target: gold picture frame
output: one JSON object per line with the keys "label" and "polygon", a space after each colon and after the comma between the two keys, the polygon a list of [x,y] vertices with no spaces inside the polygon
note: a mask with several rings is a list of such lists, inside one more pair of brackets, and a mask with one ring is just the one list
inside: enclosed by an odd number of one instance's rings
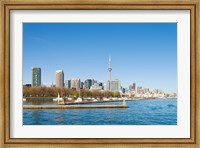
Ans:
{"label": "gold picture frame", "polygon": [[[171,147],[200,147],[199,141],[200,139],[200,134],[199,130],[200,126],[199,110],[200,106],[199,101],[200,92],[198,91],[199,87],[199,83],[200,59],[200,55],[199,46],[200,48],[199,33],[199,0],[190,0],[183,1],[179,0],[171,1],[163,0],[165,1],[157,0],[143,0],[139,1],[135,0],[95,0],[97,1],[87,0],[80,1],[76,0],[75,1],[65,0],[55,0],[57,1],[49,0],[0,0],[1,6],[1,24],[0,22],[1,28],[0,61],[0,72],[1,70],[0,78],[1,82],[0,86],[1,102],[0,110],[1,138],[1,146],[4,147],[20,146],[21,147],[37,146],[44,147],[64,146],[85,147],[124,147]],[[143,139],[139,138],[119,139],[108,139],[104,138],[100,139],[91,138],[87,139],[64,139],[28,138],[10,138],[10,68],[10,22],[10,10],[32,10],[55,10],[53,9],[61,10],[133,10],[190,10],[190,16],[191,18],[190,23],[191,27],[190,31],[191,37],[190,41],[191,43],[190,47],[191,57],[190,63],[191,85],[191,106],[190,104],[191,110],[191,117],[190,121],[191,125],[191,138],[179,138],[174,139],[166,138],[167,139],[159,138],[149,138]]]}

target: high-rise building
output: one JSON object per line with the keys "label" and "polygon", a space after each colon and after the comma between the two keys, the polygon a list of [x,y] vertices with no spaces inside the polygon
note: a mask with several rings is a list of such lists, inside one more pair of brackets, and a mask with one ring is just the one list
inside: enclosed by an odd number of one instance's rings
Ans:
{"label": "high-rise building", "polygon": [[133,92],[132,91],[133,89],[132,85],[129,85],[129,91]]}
{"label": "high-rise building", "polygon": [[75,79],[71,79],[71,88],[75,88],[76,90],[80,90],[80,82],[81,84],[80,78],[73,78]]}
{"label": "high-rise building", "polygon": [[32,86],[41,86],[41,68],[35,67],[33,67],[32,70]]}
{"label": "high-rise building", "polygon": [[71,80],[66,80],[65,83],[65,88],[71,88]]}
{"label": "high-rise building", "polygon": [[102,82],[98,82],[99,87],[100,86],[103,86],[103,83]]}
{"label": "high-rise building", "polygon": [[64,87],[64,71],[62,70],[56,70],[55,86],[58,87],[62,87],[60,88]]}
{"label": "high-rise building", "polygon": [[102,90],[102,86],[101,85],[100,87],[98,83],[94,83],[90,88],[90,90]]}
{"label": "high-rise building", "polygon": [[142,93],[142,87],[139,87],[138,85],[137,89],[137,93],[140,93],[138,94]]}
{"label": "high-rise building", "polygon": [[85,81],[85,89],[90,89],[90,88],[93,84],[91,83],[93,83],[92,79],[88,79],[86,80]]}
{"label": "high-rise building", "polygon": [[93,78],[92,81],[92,86],[94,84],[95,80]]}
{"label": "high-rise building", "polygon": [[122,93],[125,93],[125,88],[122,88]]}
{"label": "high-rise building", "polygon": [[109,81],[110,89],[109,90],[113,92],[120,92],[121,90],[121,84],[119,80],[117,79],[113,79],[115,80],[111,80]]}
{"label": "high-rise building", "polygon": [[80,89],[83,89],[84,87],[84,82],[80,82]]}
{"label": "high-rise building", "polygon": [[133,91],[136,91],[136,83],[133,83]]}
{"label": "high-rise building", "polygon": [[103,89],[106,91],[108,91],[107,83],[109,82],[103,84]]}

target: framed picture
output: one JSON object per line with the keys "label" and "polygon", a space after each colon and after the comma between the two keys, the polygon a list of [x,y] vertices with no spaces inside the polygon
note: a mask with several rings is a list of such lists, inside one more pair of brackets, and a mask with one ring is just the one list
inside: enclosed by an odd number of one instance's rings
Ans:
{"label": "framed picture", "polygon": [[139,147],[137,146],[160,147],[167,146],[169,147],[184,146],[199,147],[199,113],[198,88],[199,54],[198,50],[199,46],[199,1],[187,1],[183,2],[178,0],[173,2],[163,1],[114,1],[58,1],[2,1],[1,3],[1,64],[1,113],[1,124],[2,146],[28,146],[32,144],[39,146],[55,146],[59,143],[63,146],[90,146],[94,147],[105,146],[118,147],[122,146]]}

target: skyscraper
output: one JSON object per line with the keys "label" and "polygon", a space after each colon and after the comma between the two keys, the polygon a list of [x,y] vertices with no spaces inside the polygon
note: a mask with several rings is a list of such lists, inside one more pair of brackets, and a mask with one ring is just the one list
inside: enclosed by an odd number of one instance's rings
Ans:
{"label": "skyscraper", "polygon": [[32,68],[32,86],[41,86],[41,68],[33,67]]}
{"label": "skyscraper", "polygon": [[121,84],[119,80],[117,79],[113,79],[115,80],[110,80],[109,84],[110,82],[110,91],[115,92],[120,92],[121,90]]}
{"label": "skyscraper", "polygon": [[76,90],[80,90],[80,82],[81,84],[80,78],[74,78],[76,79],[71,79],[71,88],[75,88]]}
{"label": "skyscraper", "polygon": [[64,71],[62,70],[57,70],[56,73],[55,86],[57,87],[61,87],[61,89],[64,85]]}
{"label": "skyscraper", "polygon": [[90,88],[90,90],[102,90],[102,86],[101,85],[100,87],[98,83],[94,83]]}
{"label": "skyscraper", "polygon": [[84,87],[84,82],[80,82],[80,89],[83,89]]}
{"label": "skyscraper", "polygon": [[133,86],[131,85],[129,85],[129,91],[133,92],[131,91],[133,91]]}
{"label": "skyscraper", "polygon": [[65,83],[65,87],[67,88],[71,88],[71,80],[66,80]]}
{"label": "skyscraper", "polygon": [[136,83],[133,83],[133,91],[136,91]]}
{"label": "skyscraper", "polygon": [[92,83],[92,79],[89,79],[85,80],[85,89],[90,89],[90,88],[93,84]]}

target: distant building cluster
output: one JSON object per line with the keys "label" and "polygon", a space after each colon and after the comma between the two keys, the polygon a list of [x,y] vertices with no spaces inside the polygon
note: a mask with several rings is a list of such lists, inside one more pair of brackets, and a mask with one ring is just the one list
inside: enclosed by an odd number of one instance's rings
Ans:
{"label": "distant building cluster", "polygon": [[[140,98],[154,98],[161,97],[159,98],[166,97],[176,97],[176,95],[175,93],[171,94],[167,94],[161,90],[159,89],[152,90],[152,91],[148,88],[140,87],[139,85],[136,89],[136,83],[132,83],[132,85],[129,85],[128,89],[121,86],[121,83],[119,79],[112,79],[111,76],[111,70],[112,72],[111,63],[111,59],[109,56],[108,73],[108,78],[107,82],[99,82],[96,80],[90,78],[83,81],[82,82],[80,78],[73,78],[66,80],[64,78],[64,71],[62,70],[56,70],[55,73],[55,83],[52,83],[51,87],[66,88],[73,89],[77,91],[81,90],[79,89],[91,90],[95,90],[116,92],[120,92],[120,93],[130,97],[132,96]],[[41,81],[41,68],[37,67],[33,67],[32,70],[32,82],[32,86],[42,86]],[[27,84],[24,86],[30,87],[31,85],[31,84]]]}
{"label": "distant building cluster", "polygon": [[[81,89],[94,90],[105,90],[115,92],[122,92],[120,80],[116,79],[111,79],[111,70],[112,72],[111,63],[111,59],[109,56],[109,64],[108,71],[109,77],[106,83],[96,81],[98,80],[90,79],[86,79],[86,80],[82,82],[80,78],[73,78],[68,80],[64,80],[64,71],[62,70],[56,70],[55,75],[55,84],[52,84],[52,87],[56,87],[63,88],[63,87],[77,90],[77,91]],[[32,67],[32,86],[41,86],[41,68],[34,67],[33,69]]]}
{"label": "distant building cluster", "polygon": [[130,89],[125,92],[127,96],[134,96],[136,98],[164,98],[168,97],[167,98],[171,97],[172,98],[177,96],[177,94],[176,93],[168,94],[161,90],[162,89],[157,89],[151,90],[148,88],[140,87],[142,86],[137,87],[137,90],[135,86],[137,85],[134,82],[132,86],[130,84],[129,88]]}

